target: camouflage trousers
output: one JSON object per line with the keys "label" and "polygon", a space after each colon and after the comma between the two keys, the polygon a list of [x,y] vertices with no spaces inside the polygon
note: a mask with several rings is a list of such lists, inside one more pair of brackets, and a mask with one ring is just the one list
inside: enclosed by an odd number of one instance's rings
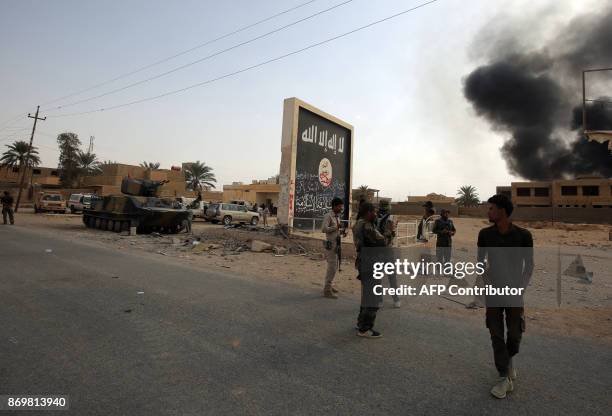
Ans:
{"label": "camouflage trousers", "polygon": [[3,223],[6,224],[7,224],[7,216],[10,223],[10,224],[14,224],[14,217],[13,208],[7,207],[3,208],[2,209]]}

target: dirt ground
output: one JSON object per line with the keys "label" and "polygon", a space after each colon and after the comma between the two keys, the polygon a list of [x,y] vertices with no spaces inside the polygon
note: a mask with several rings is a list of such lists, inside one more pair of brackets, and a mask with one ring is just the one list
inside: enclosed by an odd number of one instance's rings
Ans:
{"label": "dirt ground", "polygon": [[[185,263],[208,269],[228,270],[244,278],[286,282],[321,292],[327,262],[323,260],[322,234],[298,234],[288,240],[274,233],[273,227],[256,231],[229,229],[201,221],[195,221],[191,234],[129,236],[85,228],[79,215],[62,214],[34,214],[26,210],[16,215],[17,224],[69,239],[81,239],[122,250],[136,251],[148,256],[165,256],[169,261]],[[612,226],[534,222],[518,224],[529,229],[534,237],[536,267],[526,297],[527,329],[567,337],[588,337],[612,344],[612,242],[609,237]],[[457,296],[417,296],[402,298],[402,308],[480,322],[484,325],[484,309],[469,309],[465,306],[474,299]],[[478,231],[489,224],[483,218],[455,218],[454,260],[475,259],[475,248]],[[350,296],[358,302],[360,287],[353,264],[354,250],[349,236],[343,250],[345,261],[335,280],[341,296]],[[578,254],[582,257],[586,270],[593,273],[591,284],[583,278],[558,273],[565,270]],[[274,252],[253,252],[249,250],[251,240],[260,240],[278,248]],[[433,252],[433,241],[425,244],[409,243],[412,248]],[[392,308],[391,299],[385,299],[385,308]],[[446,283],[446,279],[427,282],[437,284]],[[413,218],[400,218],[401,222]],[[468,286],[474,282],[466,279]],[[411,283],[399,280],[400,284]]]}

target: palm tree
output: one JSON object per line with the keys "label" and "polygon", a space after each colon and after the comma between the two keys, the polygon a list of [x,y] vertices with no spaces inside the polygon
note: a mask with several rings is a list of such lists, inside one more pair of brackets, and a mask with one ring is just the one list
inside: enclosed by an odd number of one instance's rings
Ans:
{"label": "palm tree", "polygon": [[147,162],[145,161],[141,163],[140,166],[147,169],[155,170],[159,169],[160,165],[160,163],[158,162]]}
{"label": "palm tree", "polygon": [[461,186],[457,193],[459,197],[455,199],[456,204],[463,207],[469,207],[478,205],[480,203],[478,195],[474,186],[467,185],[465,186]]}
{"label": "palm tree", "polygon": [[[25,164],[25,169],[27,172],[27,168],[32,168],[40,165],[41,162],[39,157],[37,147],[32,146],[31,150],[29,143],[25,141],[17,141],[10,145],[5,146],[9,148],[4,152],[0,158],[0,166],[6,166],[7,170],[19,166],[19,172],[21,172]],[[29,184],[32,185],[32,179],[34,172],[33,168],[30,173]],[[29,156],[26,162],[26,157],[28,154],[28,149],[30,149]]]}
{"label": "palm tree", "polygon": [[97,157],[94,153],[78,151],[77,156],[78,167],[79,173],[79,186],[83,176],[90,176],[95,175],[101,172],[100,163],[97,159]]}
{"label": "palm tree", "polygon": [[33,146],[30,151],[30,154],[27,163],[25,161],[29,146],[28,142],[19,140],[5,146],[9,149],[4,152],[0,158],[0,166],[6,166],[7,169],[19,166],[21,168],[24,164],[30,167],[32,167],[40,165],[40,160],[37,148]]}
{"label": "palm tree", "polygon": [[359,200],[361,201],[362,200],[366,202],[368,202],[370,198],[369,199],[369,194],[370,188],[367,186],[369,185],[360,185],[358,189]]}
{"label": "palm tree", "polygon": [[190,189],[194,191],[201,191],[203,187],[211,188],[215,188],[216,179],[211,167],[207,166],[204,162],[197,161],[187,165],[185,169],[185,175],[187,186]]}

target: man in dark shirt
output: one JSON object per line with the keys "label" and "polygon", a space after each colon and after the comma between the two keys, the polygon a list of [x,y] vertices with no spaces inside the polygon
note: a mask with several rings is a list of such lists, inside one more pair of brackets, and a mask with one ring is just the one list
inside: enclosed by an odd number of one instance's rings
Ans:
{"label": "man in dark shirt", "polygon": [[12,196],[10,195],[9,191],[4,191],[3,195],[0,199],[2,204],[2,210],[3,222],[6,226],[7,222],[7,216],[12,226],[14,223],[14,219],[13,206],[14,200]]}
{"label": "man in dark shirt", "polygon": [[[372,263],[372,252],[367,252],[367,248],[381,248],[386,246],[386,239],[378,230],[375,224],[376,216],[375,207],[370,203],[366,202],[361,205],[358,215],[357,221],[353,227],[353,238],[357,254],[355,265],[359,274],[357,278],[361,283],[361,305],[358,317],[357,332],[357,336],[367,338],[380,338],[381,334],[373,329],[376,316],[382,298],[374,293],[374,287],[377,283],[373,276],[371,267]],[[381,253],[377,250],[376,254]]]}
{"label": "man in dark shirt", "polygon": [[437,261],[443,264],[451,261],[452,239],[456,232],[455,226],[449,217],[450,211],[447,209],[442,209],[440,213],[441,217],[435,221],[432,232],[437,235],[436,244],[436,251]]}
{"label": "man in dark shirt", "polygon": [[[509,218],[513,210],[512,202],[506,196],[498,194],[488,200],[489,205],[488,218],[494,225],[480,230],[478,238],[478,261],[482,262],[486,259],[486,283],[498,289],[507,286],[513,288],[527,288],[533,269],[533,242],[531,233],[527,230],[512,224]],[[513,383],[516,378],[516,371],[511,360],[519,351],[520,342],[525,328],[524,309],[521,295],[513,297],[486,296],[486,324],[491,336],[495,364],[501,379],[490,391],[495,398],[505,398],[507,393],[513,390]],[[505,338],[504,322],[507,327],[507,338]]]}

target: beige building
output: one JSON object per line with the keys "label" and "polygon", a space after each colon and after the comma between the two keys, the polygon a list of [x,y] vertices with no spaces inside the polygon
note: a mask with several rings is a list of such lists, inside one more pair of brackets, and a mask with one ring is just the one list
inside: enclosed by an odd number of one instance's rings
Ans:
{"label": "beige building", "polygon": [[249,202],[251,204],[264,205],[278,207],[278,198],[280,191],[280,185],[276,183],[276,178],[269,178],[271,179],[261,181],[255,180],[250,184],[244,184],[240,182],[235,182],[230,185],[223,185],[223,202],[227,202],[237,200]]}
{"label": "beige building", "polygon": [[219,191],[203,190],[201,194],[202,194],[202,200],[206,202],[223,202],[223,192]]}
{"label": "beige building", "polygon": [[[368,188],[367,193],[367,201],[373,203],[377,203],[381,201],[389,202],[390,204],[392,198],[388,197],[381,196],[379,195],[380,191],[379,189]],[[353,205],[356,206],[364,195],[360,189],[353,189],[351,193]]]}
{"label": "beige building", "polygon": [[82,187],[94,190],[98,195],[121,194],[121,183],[124,177],[130,177],[134,179],[143,179],[160,181],[165,180],[170,181],[163,185],[160,192],[160,196],[165,197],[192,196],[193,192],[187,192],[184,174],[180,169],[174,169],[170,170],[162,169],[153,170],[144,168],[139,166],[122,164],[107,164],[102,166],[102,173],[97,175],[89,176],[84,177],[81,183]]}
{"label": "beige building", "polygon": [[[27,168],[24,182],[24,186],[27,187],[31,184],[29,183],[43,185],[59,185],[59,171],[57,168],[39,167],[35,167],[33,168]],[[21,176],[19,167],[0,167],[0,183],[4,186],[18,186]]]}
{"label": "beige building", "polygon": [[[43,189],[55,189],[59,188],[59,171],[57,168],[35,167],[26,170],[20,203],[28,204],[33,198],[36,193]],[[11,192],[15,198],[19,192],[19,185],[21,178],[19,167],[9,168],[11,167],[0,167],[0,192],[7,191]]]}
{"label": "beige building", "polygon": [[568,180],[539,181],[525,182],[513,182],[510,187],[497,187],[497,193],[506,193],[510,191],[510,196],[515,205],[519,207],[548,207],[565,208],[612,207],[612,180],[600,177],[581,177],[576,179]]}
{"label": "beige building", "polygon": [[431,201],[435,205],[436,203],[441,204],[452,204],[455,202],[455,198],[453,197],[446,196],[442,194],[430,193],[424,196],[413,196],[411,195],[407,197],[407,202],[418,202],[423,203],[427,201]]}
{"label": "beige building", "polygon": [[512,182],[510,188],[510,198],[516,206],[543,207],[547,207],[552,205],[552,195],[551,188],[552,182],[536,181],[531,182]]}
{"label": "beige building", "polygon": [[496,194],[499,194],[504,195],[509,198],[511,199],[512,197],[512,187],[510,186],[497,186],[496,189]]}

